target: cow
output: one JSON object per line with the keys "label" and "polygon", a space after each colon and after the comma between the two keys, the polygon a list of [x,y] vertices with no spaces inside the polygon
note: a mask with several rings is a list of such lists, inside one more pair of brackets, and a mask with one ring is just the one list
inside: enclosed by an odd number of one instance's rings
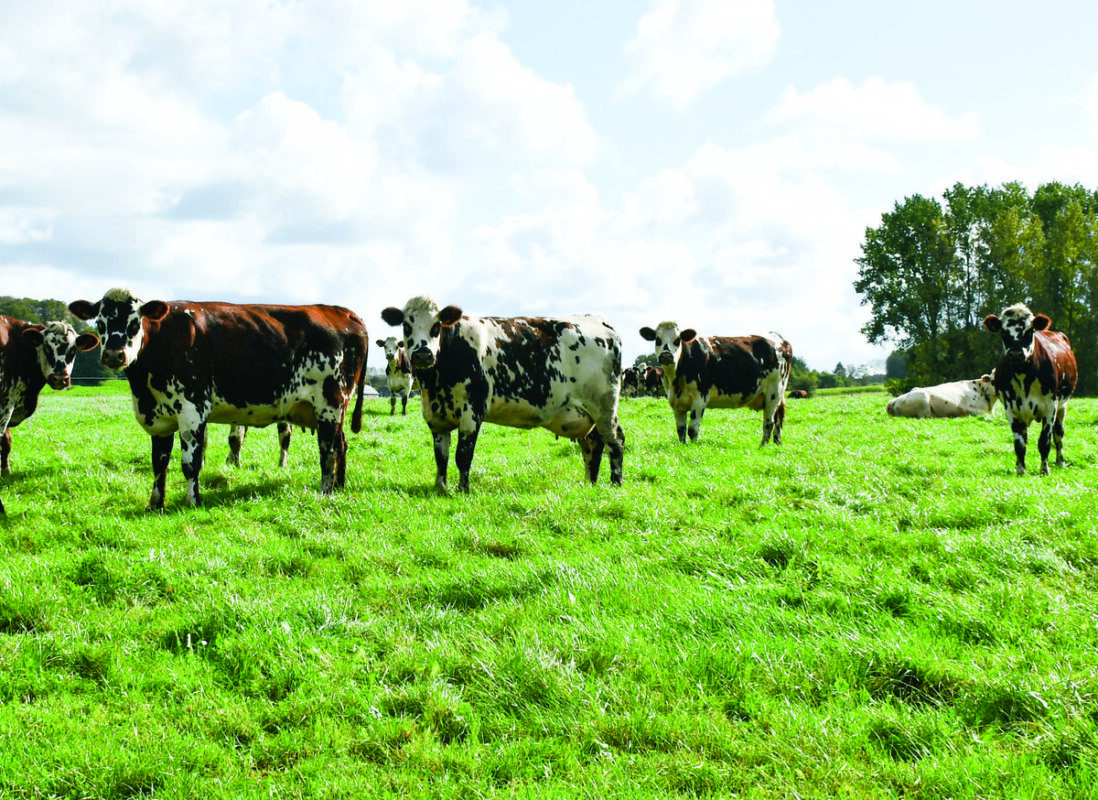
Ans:
{"label": "cow", "polygon": [[375,344],[384,350],[386,359],[386,383],[390,394],[391,408],[391,416],[395,415],[395,409],[398,394],[401,400],[402,408],[402,415],[406,415],[409,396],[412,386],[412,374],[411,365],[402,342],[395,337],[389,337],[385,339],[378,339]]}
{"label": "cow", "polygon": [[790,399],[807,399],[809,395],[808,391],[803,389],[797,389],[793,390],[790,390],[786,396]]}
{"label": "cow", "polygon": [[621,397],[627,397],[640,396],[643,385],[643,377],[648,366],[644,364],[640,364],[625,368],[622,373],[621,380]]}
{"label": "cow", "polygon": [[[92,333],[77,334],[71,325],[57,320],[41,324],[0,315],[0,432],[0,474],[11,474],[10,457],[12,442],[11,429],[33,415],[36,409],[40,392],[46,385],[55,390],[66,390],[71,384],[71,370],[77,351],[90,351],[99,345],[99,337]],[[0,513],[5,512],[0,501]]]}
{"label": "cow", "polygon": [[991,412],[997,399],[997,393],[993,382],[995,374],[988,374],[976,379],[951,382],[928,387],[918,387],[889,401],[885,409],[890,416],[917,418],[953,418],[987,414]]}
{"label": "cow", "polygon": [[785,392],[791,373],[793,357],[790,344],[777,333],[737,337],[700,337],[693,328],[681,329],[675,322],[664,321],[654,329],[646,326],[640,329],[641,337],[655,344],[655,354],[662,369],[668,400],[674,415],[680,442],[697,441],[703,416],[707,408],[744,408],[763,411],[763,432],[761,445],[766,445],[772,437],[775,444],[780,444],[785,410]]}
{"label": "cow", "polygon": [[351,396],[358,389],[351,430],[360,431],[368,341],[365,325],[355,313],[338,306],[239,305],[219,302],[143,301],[126,289],[111,289],[98,302],[74,301],[68,309],[80,319],[94,320],[104,345],[100,363],[111,369],[124,370],[130,386],[137,423],[151,436],[154,481],[148,509],[160,511],[164,507],[166,478],[175,432],[179,433],[189,503],[201,506],[199,476],[203,463],[207,423],[240,424],[258,428],[281,421],[316,430],[321,464],[321,493],[328,494],[345,484],[347,442],[342,427]]}
{"label": "cow", "polygon": [[656,397],[664,396],[665,392],[663,377],[664,373],[663,369],[657,366],[648,366],[645,370],[642,382],[642,392],[645,396]]}
{"label": "cow", "polygon": [[[241,466],[240,456],[242,445],[246,437],[248,425],[234,424],[230,428],[228,442],[230,453],[226,460],[226,466]],[[288,423],[280,422],[276,424],[280,448],[278,467],[285,468],[288,462],[288,453],[292,437],[292,428]]]}
{"label": "cow", "polygon": [[437,490],[446,493],[447,464],[453,430],[458,431],[455,461],[460,476],[459,491],[468,492],[471,465],[480,428],[486,422],[525,429],[543,427],[560,436],[578,441],[584,458],[586,479],[596,483],[604,450],[608,448],[612,483],[622,483],[624,435],[618,421],[621,367],[621,340],[615,330],[598,316],[574,316],[556,319],[528,317],[469,317],[453,304],[441,309],[431,297],[412,297],[402,309],[387,307],[382,313],[383,320],[391,326],[402,326],[404,343],[421,390],[422,414],[433,436]]}
{"label": "cow", "polygon": [[1049,473],[1048,459],[1053,442],[1056,448],[1058,466],[1063,466],[1064,420],[1068,401],[1076,387],[1078,375],[1077,364],[1068,338],[1064,333],[1050,330],[1052,320],[1045,314],[1034,315],[1026,305],[1018,303],[1003,310],[1000,315],[988,314],[983,323],[986,330],[1001,335],[1004,351],[995,369],[993,383],[1011,425],[1016,459],[1016,473],[1024,476],[1028,428],[1030,422],[1041,421],[1041,430],[1038,441],[1042,476]]}

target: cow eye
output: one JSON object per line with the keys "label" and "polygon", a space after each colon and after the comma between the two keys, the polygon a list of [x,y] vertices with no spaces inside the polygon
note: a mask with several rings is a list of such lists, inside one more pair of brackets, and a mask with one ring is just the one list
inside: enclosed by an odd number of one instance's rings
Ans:
{"label": "cow eye", "polygon": [[135,336],[140,328],[140,323],[136,320],[134,320],[129,323],[127,330],[128,335],[131,337]]}
{"label": "cow eye", "polygon": [[441,331],[441,323],[435,322],[432,326],[430,333],[430,338],[435,338],[439,336]]}
{"label": "cow eye", "polygon": [[412,333],[411,325],[407,322],[404,322],[402,327],[406,338],[410,338]]}
{"label": "cow eye", "polygon": [[681,337],[677,337],[672,344],[676,347],[680,346],[681,341]]}

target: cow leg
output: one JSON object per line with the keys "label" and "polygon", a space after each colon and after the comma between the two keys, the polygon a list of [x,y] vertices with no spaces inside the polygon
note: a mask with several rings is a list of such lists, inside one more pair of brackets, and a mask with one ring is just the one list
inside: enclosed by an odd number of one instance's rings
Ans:
{"label": "cow leg", "polygon": [[1065,463],[1063,456],[1064,421],[1066,413],[1066,404],[1061,404],[1057,409],[1052,434],[1057,453],[1056,466],[1063,467]]}
{"label": "cow leg", "polygon": [[202,421],[193,429],[180,429],[181,459],[182,471],[184,478],[187,482],[187,492],[190,503],[196,507],[201,506],[201,499],[199,477],[204,462],[205,440],[207,423]]}
{"label": "cow leg", "polygon": [[1016,473],[1020,476],[1025,474],[1025,459],[1028,435],[1027,432],[1027,424],[1018,420],[1012,420],[1011,423],[1016,461]]}
{"label": "cow leg", "polygon": [[673,413],[675,417],[677,432],[680,443],[685,443],[687,434],[687,412],[674,409]]}
{"label": "cow leg", "polygon": [[230,449],[230,453],[226,461],[226,465],[233,466],[240,466],[241,462],[240,458],[241,448],[246,435],[247,428],[243,425],[230,425],[230,430],[228,438],[228,444]]}
{"label": "cow leg", "polygon": [[700,406],[691,410],[690,415],[689,436],[691,442],[696,442],[700,433],[700,427],[705,411],[705,406]]}
{"label": "cow leg", "polygon": [[764,424],[763,435],[761,446],[765,445],[770,441],[772,436],[775,444],[781,444],[781,429],[784,418],[785,405],[783,401],[771,407],[768,402],[768,407],[764,411]]}
{"label": "cow leg", "polygon": [[451,431],[433,434],[434,453],[436,465],[436,475],[435,488],[444,493],[447,491],[447,487],[446,480],[451,439]]}
{"label": "cow leg", "polygon": [[346,455],[348,447],[348,442],[341,423],[337,429],[336,452],[337,457],[336,462],[335,488],[342,489],[345,487],[346,479]]}
{"label": "cow leg", "polygon": [[407,415],[407,408],[409,397],[408,391],[404,391],[401,396],[402,400],[402,415]]}
{"label": "cow leg", "polygon": [[1049,469],[1048,458],[1051,451],[1054,422],[1055,417],[1043,419],[1038,441],[1038,448],[1041,459],[1041,474],[1045,475],[1049,474]]}
{"label": "cow leg", "polygon": [[598,478],[605,446],[603,438],[596,428],[592,428],[589,433],[578,440],[584,460],[586,477],[590,483],[595,484]]}
{"label": "cow leg", "polygon": [[0,473],[7,475],[11,474],[10,461],[10,455],[12,444],[12,436],[10,428],[5,428],[2,435],[0,435]]}
{"label": "cow leg", "polygon": [[278,423],[277,428],[280,447],[280,454],[278,466],[281,468],[286,468],[288,461],[288,453],[292,436],[292,429],[289,423]]}
{"label": "cow leg", "polygon": [[321,493],[326,495],[332,493],[338,482],[338,465],[340,444],[339,437],[341,433],[340,427],[336,422],[328,420],[318,420],[317,427],[317,438],[322,478],[321,483]]}
{"label": "cow leg", "polygon": [[474,452],[481,424],[477,423],[475,428],[471,431],[463,431],[459,429],[455,457],[455,463],[459,471],[459,491],[469,493],[469,479]]}
{"label": "cow leg", "polygon": [[395,409],[397,398],[396,393],[390,392],[391,409],[390,414],[391,416],[395,415]]}
{"label": "cow leg", "polygon": [[152,454],[152,467],[154,475],[154,482],[147,510],[163,510],[166,493],[166,475],[170,462],[172,449],[174,444],[174,434],[162,436],[151,436]]}

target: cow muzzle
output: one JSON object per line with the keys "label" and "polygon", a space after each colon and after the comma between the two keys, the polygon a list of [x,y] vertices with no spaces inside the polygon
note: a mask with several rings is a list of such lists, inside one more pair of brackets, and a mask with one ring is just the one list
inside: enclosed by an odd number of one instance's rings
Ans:
{"label": "cow muzzle", "polygon": [[63,390],[69,388],[71,385],[71,380],[69,375],[65,373],[53,372],[47,379],[47,383],[51,389],[58,390]]}
{"label": "cow muzzle", "polygon": [[112,369],[120,369],[126,366],[127,361],[125,352],[122,350],[104,350],[101,359],[102,366]]}
{"label": "cow muzzle", "polygon": [[669,366],[673,365],[675,361],[674,356],[670,351],[664,350],[659,354],[658,359],[661,366]]}
{"label": "cow muzzle", "polygon": [[411,354],[411,361],[414,368],[421,369],[433,367],[436,360],[434,354],[429,348],[420,348],[415,350]]}

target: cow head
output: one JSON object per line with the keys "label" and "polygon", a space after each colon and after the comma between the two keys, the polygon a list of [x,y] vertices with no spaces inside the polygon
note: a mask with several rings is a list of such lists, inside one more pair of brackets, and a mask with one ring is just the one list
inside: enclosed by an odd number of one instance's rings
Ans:
{"label": "cow head", "polygon": [[1026,305],[1019,303],[1002,311],[1001,316],[989,315],[984,319],[984,326],[989,332],[1001,334],[1005,353],[1015,360],[1028,359],[1032,354],[1034,332],[1051,328],[1051,319],[1043,314],[1034,315]]}
{"label": "cow head", "polygon": [[36,348],[39,364],[47,383],[52,389],[61,390],[68,388],[71,384],[71,370],[77,351],[86,351],[94,349],[99,343],[99,338],[95,334],[87,333],[78,336],[72,326],[64,322],[55,321],[40,325],[36,325],[24,330],[23,337]]}
{"label": "cow head", "polygon": [[110,369],[122,369],[137,358],[144,344],[144,331],[143,318],[157,323],[167,315],[169,307],[165,302],[156,300],[143,302],[126,289],[112,289],[97,303],[81,300],[75,301],[69,305],[69,311],[82,320],[94,320],[103,343],[102,364]]}
{"label": "cow head", "polygon": [[975,380],[974,383],[975,390],[980,399],[986,403],[989,412],[992,410],[997,399],[997,391],[994,385],[994,371],[990,374],[986,374]]}
{"label": "cow head", "polygon": [[642,327],[639,332],[645,340],[653,342],[655,347],[655,354],[661,366],[673,366],[678,363],[682,344],[690,344],[698,335],[694,329],[680,330],[677,323],[666,321],[661,323],[654,329],[647,327]]}
{"label": "cow head", "polygon": [[462,310],[455,306],[448,306],[440,310],[437,304],[433,299],[425,297],[415,297],[408,301],[403,309],[389,307],[383,310],[381,316],[386,323],[393,326],[402,326],[404,346],[414,368],[418,370],[428,369],[434,366],[437,360],[441,336],[444,328],[453,327],[462,318]]}
{"label": "cow head", "polygon": [[386,359],[390,363],[397,361],[399,352],[403,347],[403,341],[399,340],[395,337],[389,337],[383,340],[381,339],[376,340],[376,345],[384,350]]}

